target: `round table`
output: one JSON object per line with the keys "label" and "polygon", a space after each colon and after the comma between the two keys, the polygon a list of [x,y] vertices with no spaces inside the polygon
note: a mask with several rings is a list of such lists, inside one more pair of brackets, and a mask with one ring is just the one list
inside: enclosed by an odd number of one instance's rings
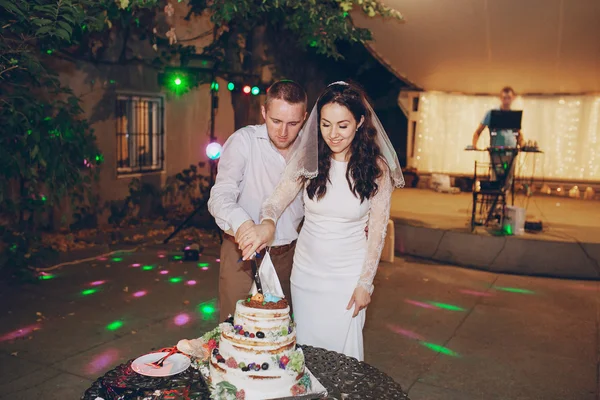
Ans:
{"label": "round table", "polygon": [[[315,376],[328,390],[328,399],[377,399],[381,400],[388,399],[408,400],[408,396],[403,392],[399,384],[391,378],[377,369],[365,363],[338,353],[308,346],[301,346],[304,352],[307,366]],[[210,399],[209,390],[201,376],[199,371],[191,367],[179,374],[163,378],[147,377],[136,373],[130,368],[131,360],[125,364],[120,365],[95,381],[82,397],[82,400],[113,399],[134,400],[151,399],[188,399],[199,400]]]}

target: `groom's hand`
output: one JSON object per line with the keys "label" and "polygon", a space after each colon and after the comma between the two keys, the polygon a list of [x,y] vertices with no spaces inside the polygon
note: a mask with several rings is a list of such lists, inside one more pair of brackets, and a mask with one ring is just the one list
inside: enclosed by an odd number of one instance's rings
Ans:
{"label": "groom's hand", "polygon": [[247,260],[253,257],[254,254],[263,250],[269,243],[273,241],[275,232],[275,226],[273,222],[268,220],[260,224],[252,227],[247,230],[239,242],[239,247],[242,251],[242,256],[243,260]]}
{"label": "groom's hand", "polygon": [[350,310],[354,304],[353,318],[356,317],[361,310],[367,307],[371,300],[370,292],[361,286],[356,287],[347,307],[347,310]]}
{"label": "groom's hand", "polygon": [[239,244],[243,237],[247,234],[249,229],[253,228],[255,225],[254,221],[250,220],[248,220],[241,224],[237,230],[235,234],[235,242]]}

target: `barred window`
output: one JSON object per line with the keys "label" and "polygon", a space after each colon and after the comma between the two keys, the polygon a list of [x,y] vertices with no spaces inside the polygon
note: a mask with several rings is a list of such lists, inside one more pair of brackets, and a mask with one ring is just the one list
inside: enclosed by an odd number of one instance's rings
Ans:
{"label": "barred window", "polygon": [[163,98],[132,95],[119,95],[117,99],[117,108],[116,112],[117,122],[117,174],[139,173],[157,171],[162,171],[164,167],[164,113]]}

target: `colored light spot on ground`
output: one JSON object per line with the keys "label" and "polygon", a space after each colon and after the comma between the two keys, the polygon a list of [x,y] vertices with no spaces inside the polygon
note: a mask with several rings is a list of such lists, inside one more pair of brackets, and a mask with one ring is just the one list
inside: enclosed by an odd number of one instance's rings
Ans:
{"label": "colored light spot on ground", "polygon": [[179,256],[177,255],[172,257],[174,258],[172,259],[177,260],[182,260],[182,256]]}
{"label": "colored light spot on ground", "polygon": [[161,270],[160,273],[161,275],[165,275],[169,273],[169,271],[167,270]]}
{"label": "colored light spot on ground", "polygon": [[219,257],[217,260],[216,258],[216,262],[220,263],[221,261]]}
{"label": "colored light spot on ground", "polygon": [[99,281],[94,281],[89,284],[92,286],[98,286],[103,284],[107,281],[103,280],[97,280]]}
{"label": "colored light spot on ground", "polygon": [[201,315],[204,320],[212,320],[215,318],[216,314],[216,299],[213,299],[213,300],[202,303],[198,305],[197,309],[198,311]]}
{"label": "colored light spot on ground", "polygon": [[110,331],[115,331],[119,329],[124,325],[122,321],[118,320],[112,322],[106,326],[106,329]]}
{"label": "colored light spot on ground", "polygon": [[105,257],[98,257],[97,260],[101,261],[105,261],[109,259]]}
{"label": "colored light spot on ground", "polygon": [[535,292],[530,290],[518,288],[506,287],[500,287],[494,286],[494,289],[507,292],[525,294],[535,294]]}
{"label": "colored light spot on ground", "polygon": [[197,263],[198,267],[203,267],[201,268],[207,267],[211,264],[208,263],[198,263],[198,265]]}
{"label": "colored light spot on ground", "polygon": [[115,262],[119,262],[123,260],[123,259],[119,257],[116,257],[112,258],[112,261]]}
{"label": "colored light spot on ground", "polygon": [[174,322],[177,326],[181,326],[187,324],[190,320],[190,316],[187,314],[183,313],[178,315],[174,318]]}
{"label": "colored light spot on ground", "polygon": [[85,296],[91,295],[97,292],[97,289],[86,289],[81,292],[82,295]]}
{"label": "colored light spot on ground", "polygon": [[161,258],[165,258],[165,255],[163,254],[159,254],[158,257]]}
{"label": "colored light spot on ground", "polygon": [[39,280],[47,280],[54,279],[56,276],[52,274],[46,273],[41,273],[38,277]]}
{"label": "colored light spot on ground", "polygon": [[446,355],[457,357],[459,356],[459,354],[443,346],[427,342],[420,342],[421,344],[422,345],[436,352]]}
{"label": "colored light spot on ground", "polygon": [[137,298],[145,296],[147,293],[147,291],[143,290],[139,291],[138,291],[134,293],[133,292],[133,297],[136,297]]}
{"label": "colored light spot on ground", "polygon": [[1,336],[0,337],[0,342],[2,342],[16,339],[20,337],[26,336],[35,331],[40,329],[40,325],[38,324],[33,324],[35,325],[30,325],[5,334]]}
{"label": "colored light spot on ground", "polygon": [[205,271],[209,269],[209,267],[202,267],[201,270]]}
{"label": "colored light spot on ground", "polygon": [[93,358],[91,362],[87,365],[86,369],[88,373],[93,374],[97,374],[111,366],[115,363],[119,356],[118,350],[114,349],[109,349]]}
{"label": "colored light spot on ground", "polygon": [[135,263],[130,266],[132,267],[139,267],[142,265],[138,263]]}
{"label": "colored light spot on ground", "polygon": [[492,294],[485,292],[476,291],[468,290],[460,290],[460,292],[466,294],[475,296],[486,297],[491,297],[492,295]]}
{"label": "colored light spot on ground", "polygon": [[465,309],[461,307],[450,304],[443,303],[437,302],[428,302],[428,303],[441,309],[449,310],[454,311],[465,311]]}
{"label": "colored light spot on ground", "polygon": [[180,277],[173,277],[169,279],[169,282],[174,283],[178,283],[182,281],[183,279]]}
{"label": "colored light spot on ground", "polygon": [[154,267],[150,265],[146,265],[142,267],[142,270],[146,271],[153,270],[154,268]]}
{"label": "colored light spot on ground", "polygon": [[421,302],[408,299],[405,299],[405,302],[409,304],[424,308],[431,309],[436,309],[438,308],[434,306],[426,303]]}
{"label": "colored light spot on ground", "polygon": [[420,340],[424,340],[424,337],[423,337],[419,334],[409,330],[404,329],[396,325],[391,324],[387,324],[387,328],[393,332],[404,336],[411,339]]}
{"label": "colored light spot on ground", "polygon": [[190,280],[185,283],[190,286],[196,285],[197,282],[194,280]]}

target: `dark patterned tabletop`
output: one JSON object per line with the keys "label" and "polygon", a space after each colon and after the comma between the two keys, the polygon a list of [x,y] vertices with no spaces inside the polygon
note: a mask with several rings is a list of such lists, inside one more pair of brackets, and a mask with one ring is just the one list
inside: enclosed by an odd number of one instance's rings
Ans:
{"label": "dark patterned tabletop", "polygon": [[[374,367],[350,357],[323,349],[306,346],[302,346],[306,359],[306,364],[313,374],[327,389],[329,394],[327,399],[377,399],[381,400],[388,399],[408,400],[408,397],[394,380]],[[210,399],[209,389],[203,379],[200,371],[190,367],[186,371],[173,376],[160,378],[143,376],[138,374],[131,369],[131,360],[125,364],[120,365],[95,381],[82,397],[81,400],[136,400],[179,399],[201,400]]]}

